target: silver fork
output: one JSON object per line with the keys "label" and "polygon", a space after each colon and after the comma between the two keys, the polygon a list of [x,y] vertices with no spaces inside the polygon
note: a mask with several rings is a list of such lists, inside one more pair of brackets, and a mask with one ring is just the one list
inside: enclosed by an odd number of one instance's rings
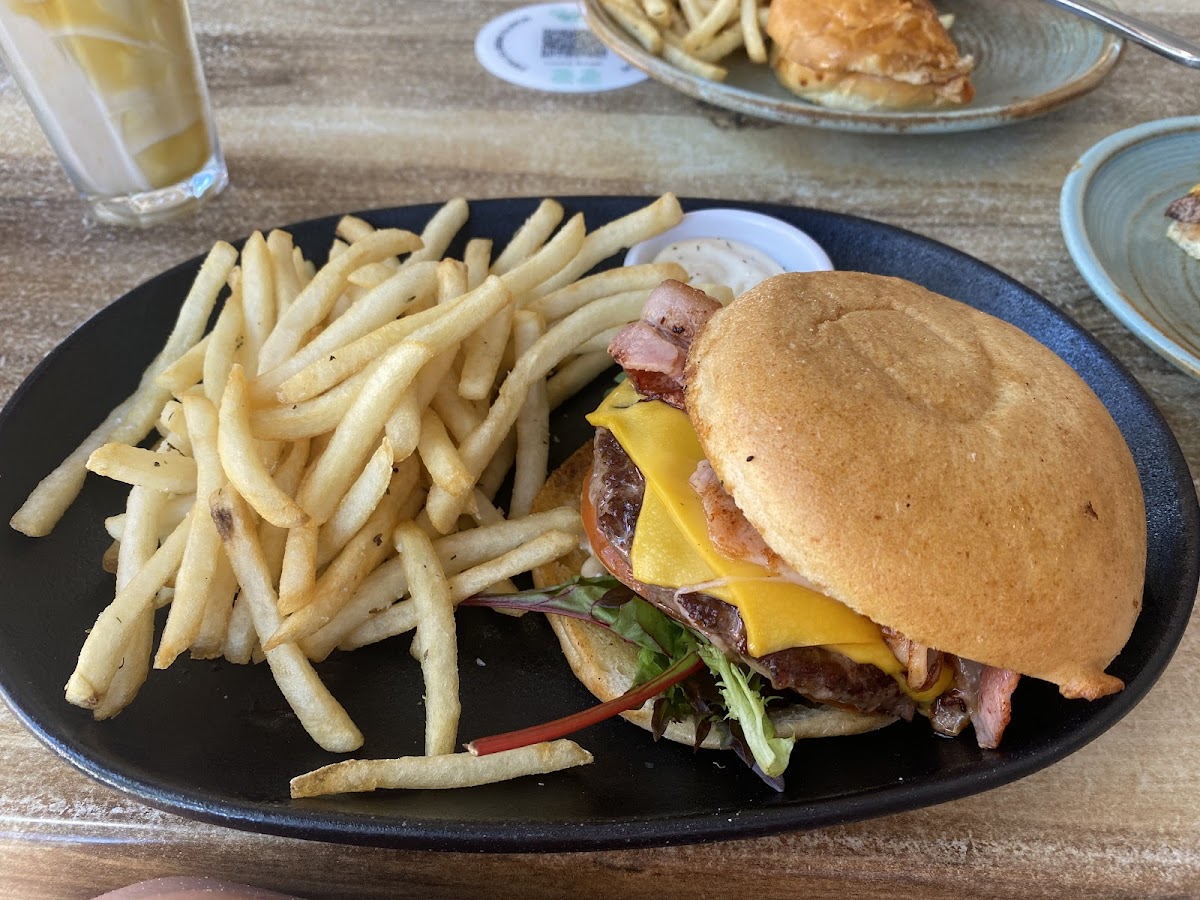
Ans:
{"label": "silver fork", "polygon": [[1173,61],[1192,68],[1200,68],[1200,46],[1158,26],[1103,5],[1095,0],[1045,0],[1053,5],[1073,13],[1122,35]]}

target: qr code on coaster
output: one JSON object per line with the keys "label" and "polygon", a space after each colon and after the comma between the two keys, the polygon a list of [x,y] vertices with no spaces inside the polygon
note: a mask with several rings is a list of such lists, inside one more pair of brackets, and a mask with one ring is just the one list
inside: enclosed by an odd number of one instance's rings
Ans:
{"label": "qr code on coaster", "polygon": [[542,33],[541,54],[542,59],[598,59],[605,55],[606,49],[588,30],[574,29],[544,29]]}

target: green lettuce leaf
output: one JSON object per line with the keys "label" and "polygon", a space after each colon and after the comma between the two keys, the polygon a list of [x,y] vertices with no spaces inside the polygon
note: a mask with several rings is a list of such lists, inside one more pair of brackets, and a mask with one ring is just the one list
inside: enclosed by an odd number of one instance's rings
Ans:
{"label": "green lettuce leaf", "polygon": [[776,777],[782,775],[788,764],[795,739],[777,737],[766,710],[766,702],[760,691],[752,685],[753,674],[745,667],[732,662],[726,655],[710,644],[705,643],[699,647],[699,654],[717,678],[720,692],[725,701],[728,717],[737,720],[755,761],[767,776]]}

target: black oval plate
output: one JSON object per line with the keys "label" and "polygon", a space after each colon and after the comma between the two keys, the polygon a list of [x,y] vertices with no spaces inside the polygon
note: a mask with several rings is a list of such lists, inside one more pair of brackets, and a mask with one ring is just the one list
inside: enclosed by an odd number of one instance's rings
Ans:
{"label": "black oval plate", "polygon": [[[1094,703],[1064,701],[1050,685],[1025,679],[1016,695],[1014,719],[1000,751],[980,751],[971,739],[937,739],[925,723],[897,724],[869,735],[798,744],[784,794],[767,789],[734,758],[652,741],[648,734],[618,719],[592,727],[578,737],[597,757],[594,766],[479,788],[437,792],[386,792],[289,801],[288,777],[336,760],[315,746],[292,716],[265,668],[181,659],[166,672],[153,672],[137,700],[116,720],[100,723],[64,701],[62,692],[87,628],[111,597],[112,579],[100,571],[104,517],[123,509],[122,486],[94,477],[51,537],[33,540],[0,528],[4,604],[0,612],[0,689],[17,716],[47,744],[91,777],[154,806],[215,823],[284,835],[374,845],[464,851],[549,851],[639,846],[735,838],[844,822],[967,796],[1015,779],[1053,763],[1107,730],[1144,696],[1169,661],[1187,622],[1197,588],[1200,514],[1185,461],[1165,422],[1127,371],[1092,338],[1033,292],[979,261],[934,241],[875,222],[817,210],[692,200],[685,207],[737,206],[772,214],[803,228],[825,247],[837,267],[902,276],[1013,322],[1056,351],[1083,376],[1109,408],[1134,453],[1147,500],[1149,551],[1144,610],[1125,650],[1109,669],[1128,683],[1124,692]],[[80,327],[35,370],[0,415],[0,512],[9,517],[38,480],[131,390],[164,338],[199,262],[193,259],[139,286]],[[541,617],[506,618],[482,609],[459,612],[463,740],[543,721],[589,705],[591,698],[572,676]],[[328,659],[319,672],[366,733],[363,757],[419,754],[423,739],[422,682],[404,639]],[[466,236],[491,237],[501,245],[537,204],[531,199],[474,202]],[[591,436],[583,417],[610,381],[603,379],[554,416],[553,464]],[[564,200],[594,227],[646,203],[644,198],[581,198]],[[307,256],[323,259],[336,219],[301,222],[290,229]],[[436,207],[418,206],[365,213],[371,222],[419,230]]]}

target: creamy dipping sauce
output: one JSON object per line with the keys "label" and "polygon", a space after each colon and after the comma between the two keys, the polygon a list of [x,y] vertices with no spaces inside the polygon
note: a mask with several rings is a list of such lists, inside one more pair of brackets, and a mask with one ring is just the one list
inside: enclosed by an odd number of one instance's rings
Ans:
{"label": "creamy dipping sauce", "polygon": [[784,273],[784,268],[767,254],[755,247],[739,241],[722,238],[691,238],[667,245],[653,258],[655,263],[677,263],[688,272],[692,283],[724,284],[733,290],[735,297],[769,277]]}

